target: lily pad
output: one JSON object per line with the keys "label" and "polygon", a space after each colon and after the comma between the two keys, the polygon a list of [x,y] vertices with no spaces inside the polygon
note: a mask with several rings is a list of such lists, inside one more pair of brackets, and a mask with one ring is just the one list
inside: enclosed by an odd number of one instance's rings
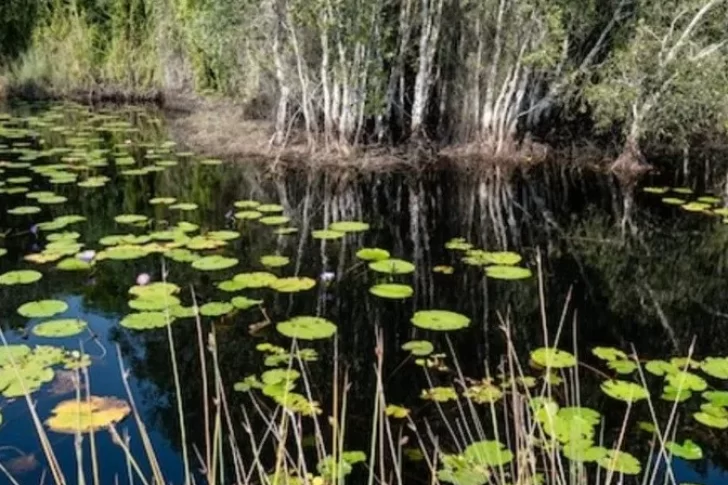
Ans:
{"label": "lily pad", "polygon": [[180,300],[176,297],[168,295],[163,295],[163,296],[147,298],[139,298],[131,300],[128,303],[131,308],[138,311],[161,311],[170,309],[181,304]]}
{"label": "lily pad", "polygon": [[81,333],[87,328],[87,324],[85,321],[78,319],[63,319],[59,320],[54,320],[41,323],[32,328],[32,333],[40,337],[58,338],[74,336]]}
{"label": "lily pad", "polygon": [[414,272],[415,266],[410,262],[398,259],[387,259],[385,260],[378,260],[369,264],[369,268],[377,272],[388,274],[408,274]]}
{"label": "lily pad", "polygon": [[232,298],[231,302],[234,307],[241,310],[246,310],[255,306],[257,306],[263,303],[263,300],[257,300],[248,298],[244,296],[238,296],[233,298]]}
{"label": "lily pad", "polygon": [[153,205],[171,205],[175,203],[177,199],[173,197],[156,197],[149,200],[149,203]]}
{"label": "lily pad", "polygon": [[662,198],[662,202],[668,205],[675,205],[679,206],[684,204],[687,202],[683,199],[674,197],[664,197],[666,198]]}
{"label": "lily pad", "polygon": [[82,260],[76,257],[70,257],[72,258],[67,258],[59,262],[56,266],[57,269],[65,271],[84,271],[89,270],[93,267],[92,263]]}
{"label": "lily pad", "polygon": [[133,286],[128,290],[129,294],[134,295],[140,298],[151,299],[157,299],[164,298],[179,292],[181,288],[177,285],[169,282],[155,282],[144,285],[137,285]]}
{"label": "lily pad", "polygon": [[277,216],[265,216],[258,219],[261,224],[272,226],[282,225],[286,224],[291,221],[290,217],[279,215]]}
{"label": "lily pad", "polygon": [[177,203],[169,206],[170,209],[182,211],[193,211],[198,209],[198,204],[194,203],[187,203],[181,202],[183,203]]}
{"label": "lily pad", "polygon": [[558,349],[542,347],[533,351],[530,356],[532,361],[541,367],[548,368],[567,368],[575,366],[577,362],[575,356],[569,352]]}
{"label": "lily pad", "polygon": [[728,379],[728,358],[722,357],[723,358],[711,357],[707,357],[701,364],[701,369],[707,374],[718,379],[724,380]]}
{"label": "lily pad", "polygon": [[252,209],[257,207],[261,205],[260,202],[253,200],[240,200],[235,202],[234,203],[234,207],[240,209]]}
{"label": "lily pad", "polygon": [[728,429],[728,418],[715,416],[711,414],[702,411],[693,414],[694,419],[704,425],[712,428],[721,429]]}
{"label": "lily pad", "polygon": [[446,275],[450,275],[453,274],[455,270],[452,266],[446,265],[438,265],[434,267],[433,268],[432,272]]}
{"label": "lily pad", "polygon": [[290,260],[288,257],[277,255],[266,255],[259,258],[262,265],[273,268],[285,266],[289,264]]}
{"label": "lily pad", "polygon": [[699,460],[703,458],[703,451],[698,445],[691,440],[687,439],[682,445],[673,441],[667,442],[665,445],[666,450],[673,455],[686,460]]}
{"label": "lily pad", "polygon": [[15,286],[13,285],[30,284],[42,279],[42,273],[32,270],[18,270],[16,271],[11,271],[0,275],[0,285]]}
{"label": "lily pad", "polygon": [[261,204],[256,207],[256,210],[260,212],[266,213],[277,212],[281,212],[284,210],[283,206],[282,206],[278,204]]}
{"label": "lily pad", "polygon": [[224,230],[214,231],[208,232],[206,236],[209,238],[222,241],[228,241],[240,238],[240,234],[236,231]]}
{"label": "lily pad", "polygon": [[386,283],[376,285],[370,288],[369,292],[374,295],[382,298],[393,299],[403,299],[411,297],[413,295],[414,291],[410,285]]}
{"label": "lily pad", "polygon": [[608,450],[605,456],[598,460],[597,464],[603,468],[612,471],[626,475],[638,475],[641,471],[641,466],[639,461],[629,453],[617,450]]}
{"label": "lily pad", "polygon": [[327,240],[331,240],[340,239],[344,237],[344,232],[335,231],[330,229],[328,230],[316,230],[312,232],[312,236],[314,239]]}
{"label": "lily pad", "polygon": [[64,302],[59,300],[39,300],[26,303],[20,306],[17,310],[18,314],[27,318],[49,318],[64,312],[68,309],[68,305]]}
{"label": "lily pad", "polygon": [[99,430],[121,421],[131,413],[131,407],[124,401],[114,397],[90,396],[81,400],[73,399],[61,402],[52,409],[52,416],[46,421],[46,425],[53,431],[60,433],[71,434],[87,433]]}
{"label": "lily pad", "polygon": [[368,230],[370,226],[366,223],[359,221],[339,221],[333,223],[329,225],[329,229],[333,231],[346,233],[351,232],[362,232]]}
{"label": "lily pad", "polygon": [[18,206],[7,211],[8,214],[15,215],[30,215],[38,213],[42,210],[38,207],[34,206]]}
{"label": "lily pad", "polygon": [[250,288],[261,288],[268,287],[279,278],[273,274],[266,272],[252,272],[250,273],[244,273],[238,274],[233,277],[233,281],[242,285],[241,289]]}
{"label": "lily pad", "polygon": [[269,286],[276,291],[286,293],[290,293],[308,290],[314,287],[317,281],[307,277],[287,277],[285,278],[279,278],[272,282],[271,282]]}
{"label": "lily pad", "polygon": [[115,217],[114,219],[117,223],[122,224],[137,224],[144,223],[148,221],[148,217],[143,215],[133,214],[123,214]]}
{"label": "lily pad", "polygon": [[478,464],[490,467],[498,467],[503,466],[509,463],[513,460],[513,453],[505,447],[505,445],[498,441],[489,441],[485,440],[470,444],[463,452],[463,456],[472,463]]}
{"label": "lily pad", "polygon": [[531,269],[514,266],[509,266],[497,265],[495,266],[490,266],[485,268],[485,273],[487,277],[495,279],[512,280],[517,280],[530,278],[532,275]]}
{"label": "lily pad", "polygon": [[412,355],[419,356],[428,356],[434,351],[434,347],[432,343],[428,341],[424,340],[416,340],[404,343],[401,348],[406,351],[409,351]]}
{"label": "lily pad", "polygon": [[390,254],[387,250],[379,248],[362,248],[356,252],[356,257],[365,261],[379,261],[386,260],[390,258]]}
{"label": "lily pad", "polygon": [[276,326],[277,331],[286,337],[304,340],[313,340],[330,338],[335,334],[337,329],[335,324],[321,317],[307,316],[298,316],[283,322],[278,323]]}
{"label": "lily pad", "polygon": [[191,266],[196,269],[203,271],[215,271],[230,268],[238,264],[238,259],[225,257],[217,255],[203,257],[192,262]]}
{"label": "lily pad", "polygon": [[253,220],[260,219],[264,215],[260,212],[252,210],[245,210],[234,213],[234,217],[237,219],[242,220]]}
{"label": "lily pad", "polygon": [[164,327],[168,325],[174,319],[171,315],[167,315],[162,312],[140,312],[128,315],[119,322],[121,326],[135,330],[146,330]]}
{"label": "lily pad", "polygon": [[642,386],[636,383],[622,380],[607,380],[600,385],[603,392],[614,399],[615,399],[627,402],[632,402],[646,399],[649,395],[647,390]]}
{"label": "lily pad", "polygon": [[228,302],[208,302],[200,307],[199,311],[201,315],[213,317],[221,316],[232,312],[234,308],[232,304]]}
{"label": "lily pad", "polygon": [[410,321],[417,327],[437,331],[448,331],[461,329],[467,327],[470,323],[470,319],[467,317],[458,313],[444,310],[426,310],[416,312]]}

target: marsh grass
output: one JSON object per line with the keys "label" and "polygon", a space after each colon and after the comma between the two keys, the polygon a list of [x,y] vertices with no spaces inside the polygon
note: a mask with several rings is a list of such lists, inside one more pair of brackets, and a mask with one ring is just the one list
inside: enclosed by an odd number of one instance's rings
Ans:
{"label": "marsh grass", "polygon": [[[203,450],[193,445],[195,459],[191,460],[188,439],[182,434],[185,483],[290,485],[297,484],[344,484],[352,467],[357,467],[357,483],[380,484],[428,483],[545,485],[610,484],[616,483],[677,484],[668,465],[672,458],[665,444],[674,437],[678,422],[678,404],[673,405],[665,423],[661,423],[651,398],[646,399],[651,422],[656,430],[638,478],[630,478],[609,467],[597,467],[564,459],[556,439],[546,430],[544,420],[537,418],[533,405],[537,400],[555,399],[563,406],[580,406],[588,398],[581,386],[583,372],[594,373],[594,369],[580,365],[567,369],[542,369],[547,373],[556,372],[564,381],[557,385],[547,378],[532,388],[518,384],[530,376],[527,363],[520,358],[511,334],[513,323],[505,316],[499,322],[507,346],[499,369],[504,385],[502,399],[479,403],[462,393],[454,400],[431,403],[425,416],[395,416],[387,411],[387,399],[383,329],[377,328],[372,364],[376,381],[371,414],[369,445],[365,459],[349,465],[348,441],[350,376],[339,364],[338,345],[334,339],[331,409],[308,418],[281,403],[273,404],[256,391],[248,391],[237,423],[227,401],[232,385],[221,378],[214,323],[207,334],[198,315],[195,321],[203,389],[201,407],[205,429]],[[144,446],[144,455],[131,453],[128,434],[119,432],[116,424],[105,428],[126,458],[128,477],[118,477],[119,482],[150,484],[168,483],[130,388],[129,373],[117,348],[119,367],[134,420]],[[54,483],[99,483],[99,469],[105,466],[94,444],[94,434],[76,434],[77,482],[73,470],[62,469],[29,393],[25,398]],[[462,475],[462,480],[454,482],[442,474],[444,460],[462,453],[472,443],[494,439],[513,451],[513,461],[477,467],[475,475]],[[622,451],[628,443],[628,425],[632,423],[634,405],[627,404],[621,421],[608,430],[602,421],[596,444]],[[286,369],[300,371],[302,393],[311,404],[317,401],[310,364],[301,359],[296,341],[292,343]],[[166,327],[177,400],[181,399],[182,384],[175,363],[174,323]],[[76,400],[88,399],[93,389],[86,369],[77,372]],[[465,390],[469,380],[454,357],[452,379],[459,392]],[[558,347],[565,328],[569,296],[551,344]],[[576,320],[571,323],[573,353],[578,358]],[[425,366],[423,370],[430,387],[434,387],[435,373]],[[186,428],[183,408],[178,401],[180,432]],[[405,457],[416,449],[422,460],[416,464]],[[83,456],[83,440],[90,439],[90,456]],[[307,451],[306,435],[312,431],[313,451]],[[4,466],[0,470],[13,483],[18,483]],[[452,341],[445,337],[451,356],[456,354]],[[639,365],[639,381],[646,386],[645,374]],[[86,461],[91,462],[91,480],[87,479]],[[494,377],[486,367],[485,378]],[[249,449],[244,453],[240,447],[243,442]],[[151,476],[142,471],[151,468]]]}

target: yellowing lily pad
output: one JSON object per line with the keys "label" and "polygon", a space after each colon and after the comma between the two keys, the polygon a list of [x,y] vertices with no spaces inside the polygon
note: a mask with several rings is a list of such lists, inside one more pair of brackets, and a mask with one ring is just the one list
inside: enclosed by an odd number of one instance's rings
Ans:
{"label": "yellowing lily pad", "polygon": [[416,312],[410,321],[417,327],[437,331],[448,331],[461,329],[467,327],[470,323],[470,319],[467,317],[458,313],[444,310],[426,310]]}
{"label": "yellowing lily pad", "polygon": [[323,318],[311,316],[299,316],[279,323],[275,326],[278,332],[287,337],[302,340],[307,340],[326,339],[332,337],[336,332],[336,325],[329,321]]}
{"label": "yellowing lily pad", "polygon": [[87,324],[85,321],[78,319],[62,319],[58,320],[46,321],[35,326],[32,330],[33,334],[42,337],[56,338],[69,337],[79,334],[87,328]]}
{"label": "yellowing lily pad", "polygon": [[534,350],[531,354],[531,360],[536,364],[542,367],[559,368],[566,368],[576,366],[576,359],[572,353],[558,349],[545,347]]}
{"label": "yellowing lily pad", "polygon": [[114,397],[89,396],[80,400],[73,399],[61,402],[52,410],[52,416],[46,421],[46,425],[53,431],[60,433],[72,434],[87,433],[99,430],[122,421],[131,411],[129,405],[124,401]]}

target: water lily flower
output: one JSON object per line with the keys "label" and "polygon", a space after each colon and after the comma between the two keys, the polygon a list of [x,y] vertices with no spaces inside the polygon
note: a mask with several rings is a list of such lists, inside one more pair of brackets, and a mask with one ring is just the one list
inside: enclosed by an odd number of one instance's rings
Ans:
{"label": "water lily flower", "polygon": [[35,224],[31,226],[29,230],[33,235],[37,236],[38,230],[38,226],[39,225]]}
{"label": "water lily flower", "polygon": [[335,273],[327,271],[321,272],[320,279],[325,282],[329,282],[332,281],[335,277]]}
{"label": "water lily flower", "polygon": [[81,260],[88,263],[92,261],[96,256],[96,251],[92,250],[86,250],[79,253],[78,253],[76,257]]}
{"label": "water lily flower", "polygon": [[146,273],[142,273],[137,276],[136,281],[137,285],[142,286],[144,286],[148,284],[151,280],[151,278],[149,274]]}

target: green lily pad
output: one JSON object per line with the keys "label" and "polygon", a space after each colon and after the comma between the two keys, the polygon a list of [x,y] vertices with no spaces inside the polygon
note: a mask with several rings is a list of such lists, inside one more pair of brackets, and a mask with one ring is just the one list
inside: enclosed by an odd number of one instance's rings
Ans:
{"label": "green lily pad", "polygon": [[533,362],[538,365],[545,368],[566,368],[575,366],[577,362],[575,356],[569,352],[558,349],[545,347],[534,350],[531,354],[530,357]]}
{"label": "green lily pad", "polygon": [[428,400],[438,402],[445,402],[457,400],[457,393],[453,387],[446,387],[440,386],[427,389],[423,389],[420,397],[425,400]]}
{"label": "green lily pad", "polygon": [[607,380],[600,385],[603,392],[614,399],[628,402],[632,402],[646,399],[649,395],[647,390],[642,386],[636,383],[622,380]]}
{"label": "green lily pad", "polygon": [[608,362],[616,360],[627,360],[628,358],[627,354],[621,350],[611,347],[596,347],[592,349],[592,354],[599,358]]}
{"label": "green lily pad", "polygon": [[670,189],[674,192],[680,194],[687,195],[691,194],[694,192],[691,188],[687,187],[675,187]]}
{"label": "green lily pad", "polygon": [[720,197],[712,196],[701,196],[697,198],[698,203],[699,202],[709,204],[717,204],[723,201]]}
{"label": "green lily pad", "polygon": [[650,373],[656,376],[663,376],[666,374],[672,374],[676,373],[680,371],[680,369],[672,363],[661,360],[650,360],[645,365],[645,370]]}
{"label": "green lily pad", "polygon": [[204,159],[200,161],[200,165],[209,166],[217,166],[221,165],[224,161],[217,159]]}
{"label": "green lily pad", "polygon": [[388,274],[408,274],[414,272],[415,266],[410,262],[398,259],[387,259],[385,260],[378,260],[369,264],[369,268],[377,272]]}
{"label": "green lily pad", "polygon": [[214,231],[208,232],[206,236],[209,238],[222,241],[228,241],[240,238],[240,234],[236,231],[224,230]]}
{"label": "green lily pad", "polygon": [[428,356],[434,351],[434,347],[432,343],[428,341],[422,340],[416,340],[404,343],[401,348],[406,351],[409,351],[412,355],[419,356]]}
{"label": "green lily pad", "polygon": [[701,377],[692,373],[683,371],[665,376],[666,381],[672,386],[677,389],[686,389],[692,391],[704,391],[707,387],[707,382]]}
{"label": "green lily pad", "polygon": [[252,210],[245,210],[234,213],[234,217],[237,219],[242,220],[253,220],[260,219],[264,215],[260,212]]}
{"label": "green lily pad", "polygon": [[36,301],[28,302],[20,306],[17,310],[18,314],[27,318],[49,318],[64,312],[68,309],[68,305],[64,302],[59,300],[40,300]]}
{"label": "green lily pad", "polygon": [[231,303],[225,302],[208,302],[200,307],[199,311],[201,315],[213,317],[221,316],[229,313],[233,311],[234,307]]}
{"label": "green lily pad", "polygon": [[479,383],[470,386],[463,392],[463,396],[473,402],[480,404],[491,404],[497,402],[503,395],[504,392],[487,379]]}
{"label": "green lily pad", "polygon": [[445,248],[450,250],[465,251],[470,250],[473,246],[471,243],[467,242],[465,238],[460,237],[454,238],[445,243]]}
{"label": "green lily pad", "polygon": [[265,213],[277,212],[281,212],[284,210],[283,206],[282,206],[278,204],[261,204],[263,205],[258,205],[256,208],[257,211]]}
{"label": "green lily pad", "polygon": [[701,363],[701,367],[702,371],[709,375],[718,379],[724,380],[728,379],[728,358],[722,357],[724,358],[708,357]]}
{"label": "green lily pad", "polygon": [[273,274],[266,272],[253,272],[249,273],[241,273],[234,276],[233,281],[243,286],[239,289],[252,288],[261,288],[268,287],[279,278]]}
{"label": "green lily pad", "polygon": [[19,270],[15,271],[11,271],[0,275],[0,285],[5,285],[9,286],[34,283],[42,278],[42,273],[32,270]]}
{"label": "green lily pad", "polygon": [[463,452],[463,456],[472,463],[478,464],[490,467],[498,467],[503,466],[509,463],[513,460],[513,453],[505,447],[505,445],[498,441],[487,441],[472,442]]}
{"label": "green lily pad", "polygon": [[702,393],[703,398],[710,402],[718,406],[723,407],[728,407],[728,391],[706,391]]}
{"label": "green lily pad", "polygon": [[265,255],[260,258],[260,263],[265,266],[273,268],[287,266],[291,260],[287,257],[278,255]]}
{"label": "green lily pad", "polygon": [[34,206],[18,206],[7,211],[8,214],[15,215],[30,215],[38,213],[42,210],[38,207]]}
{"label": "green lily pad", "polygon": [[238,296],[233,298],[232,298],[231,302],[234,307],[241,310],[246,310],[255,306],[257,306],[263,303],[263,300],[257,300],[248,298],[244,296]]}
{"label": "green lily pad", "polygon": [[97,259],[101,260],[105,259],[118,260],[123,261],[143,258],[149,254],[145,249],[139,246],[131,245],[120,245],[108,249],[97,254]]}
{"label": "green lily pad", "polygon": [[694,419],[695,419],[702,424],[709,427],[719,429],[728,429],[728,418],[715,416],[711,414],[702,411],[693,414]]}
{"label": "green lily pad", "polygon": [[175,319],[171,316],[164,313],[154,311],[156,312],[145,312],[133,313],[123,318],[119,323],[123,327],[135,330],[147,330],[165,327]]}
{"label": "green lily pad", "polygon": [[131,308],[138,311],[162,311],[177,306],[181,304],[180,300],[176,297],[168,295],[161,296],[163,297],[145,298],[139,298],[130,300],[128,303]]}
{"label": "green lily pad", "polygon": [[641,471],[641,466],[639,461],[629,453],[617,450],[608,450],[606,455],[597,461],[597,464],[603,468],[626,475],[638,475]]}
{"label": "green lily pad", "polygon": [[261,224],[272,226],[282,225],[286,224],[291,221],[290,217],[279,215],[277,216],[265,216],[258,219]]}
{"label": "green lily pad", "polygon": [[148,221],[148,217],[143,215],[133,214],[123,214],[115,217],[114,219],[117,223],[122,224],[137,224],[144,223]]}
{"label": "green lily pad", "polygon": [[629,374],[633,372],[637,369],[637,365],[635,362],[628,360],[623,360],[614,360],[607,362],[607,367],[615,371],[619,374]]}
{"label": "green lily pad", "polygon": [[416,312],[410,321],[417,327],[437,331],[448,331],[461,329],[467,327],[470,323],[470,319],[467,317],[458,313],[444,310],[426,310]]}
{"label": "green lily pad", "polygon": [[312,236],[314,239],[327,240],[331,240],[340,239],[344,237],[344,232],[341,232],[328,229],[329,230],[316,230],[312,232]]}
{"label": "green lily pad", "polygon": [[234,202],[234,207],[240,209],[253,209],[261,205],[260,202],[253,200],[241,200]]}
{"label": "green lily pad", "polygon": [[156,197],[149,200],[149,203],[153,205],[171,205],[175,203],[177,199],[173,197]]}
{"label": "green lily pad", "polygon": [[276,291],[286,293],[290,293],[308,290],[314,287],[317,281],[307,277],[287,277],[285,278],[279,278],[271,282],[269,286]]}
{"label": "green lily pad", "polygon": [[365,261],[379,261],[386,260],[390,258],[390,254],[387,250],[379,248],[362,248],[356,252],[356,257]]}
{"label": "green lily pad", "polygon": [[38,203],[48,205],[52,205],[64,203],[68,200],[66,197],[58,195],[47,196],[38,198],[37,201]]}
{"label": "green lily pad", "polygon": [[65,271],[83,271],[90,270],[93,266],[93,264],[75,257],[72,257],[61,260],[56,266],[57,269]]}
{"label": "green lily pad", "polygon": [[217,255],[203,257],[192,262],[191,266],[196,269],[203,271],[213,271],[227,269],[232,267],[238,264],[238,259],[225,257]]}
{"label": "green lily pad", "polygon": [[662,194],[666,193],[669,189],[668,187],[645,187],[641,190],[646,193],[657,194]]}
{"label": "green lily pad", "polygon": [[370,288],[369,292],[374,295],[382,298],[393,299],[403,299],[411,297],[413,295],[414,291],[410,285],[386,283],[376,285]]}
{"label": "green lily pad", "polygon": [[674,197],[664,197],[666,198],[662,198],[662,202],[668,205],[675,205],[679,206],[684,204],[687,202],[683,199]]}
{"label": "green lily pad", "polygon": [[22,344],[12,344],[0,346],[0,366],[4,366],[12,364],[13,362],[17,363],[26,356],[31,353],[31,349],[29,346]]}
{"label": "green lily pad", "polygon": [[198,209],[198,204],[194,203],[188,203],[180,202],[182,203],[177,203],[169,206],[170,209],[182,211],[193,211]]}
{"label": "green lily pad", "polygon": [[454,273],[455,269],[451,266],[447,265],[438,265],[433,267],[432,272],[446,275],[450,275]]}
{"label": "green lily pad", "polygon": [[673,455],[686,460],[699,460],[703,458],[703,450],[695,443],[692,440],[686,439],[682,445],[673,441],[667,442],[665,445],[666,450]]}
{"label": "green lily pad", "polygon": [[177,285],[169,282],[155,282],[145,285],[136,285],[129,288],[129,294],[146,299],[161,299],[179,292],[181,288]]}
{"label": "green lily pad", "polygon": [[326,339],[331,337],[335,334],[337,329],[335,324],[323,318],[310,316],[299,316],[279,323],[275,326],[278,332],[287,337],[302,340],[307,340]]}
{"label": "green lily pad", "polygon": [[496,266],[489,266],[485,268],[485,273],[487,277],[495,279],[512,280],[517,280],[530,278],[532,275],[531,269],[514,266],[508,266],[498,265]]}
{"label": "green lily pad", "polygon": [[284,236],[286,235],[290,235],[294,234],[298,232],[298,228],[294,227],[283,227],[276,229],[274,232],[275,234]]}
{"label": "green lily pad", "polygon": [[87,328],[87,324],[85,321],[78,319],[62,319],[43,322],[32,328],[32,333],[40,337],[58,338],[75,336],[81,333]]}
{"label": "green lily pad", "polygon": [[370,226],[366,223],[359,221],[339,221],[333,223],[329,225],[329,229],[333,231],[346,233],[351,232],[362,232],[368,230]]}

